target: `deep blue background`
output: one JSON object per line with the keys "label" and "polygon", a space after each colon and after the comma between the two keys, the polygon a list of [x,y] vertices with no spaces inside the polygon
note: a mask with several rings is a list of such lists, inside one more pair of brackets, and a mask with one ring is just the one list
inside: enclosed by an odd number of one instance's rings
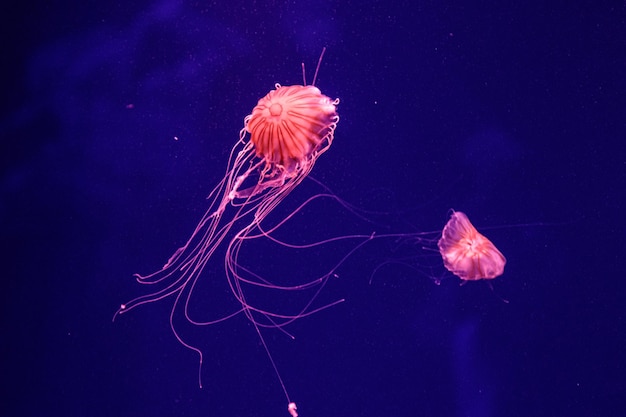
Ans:
{"label": "deep blue background", "polygon": [[[327,289],[328,300],[345,297],[347,302],[292,325],[295,342],[274,330],[265,334],[291,398],[298,402],[302,416],[626,416],[624,267],[626,231],[623,217],[626,183],[626,7],[624,2],[445,2],[436,1],[162,2],[46,2],[24,11],[18,1],[2,5],[3,71],[1,134],[2,307],[1,372],[4,387],[0,415],[13,416],[286,416],[286,400],[254,329],[242,318],[185,333],[205,349],[204,390],[197,385],[197,357],[176,342],[167,324],[171,300],[147,306],[112,323],[111,318],[119,304],[142,293],[131,273],[156,270],[186,238],[206,208],[204,197],[223,174],[228,154],[248,112],[276,83],[300,85],[302,60],[311,74],[323,45],[328,48],[317,84],[326,95],[340,98],[340,121],[332,148],[320,159],[312,174],[338,195],[364,209],[385,212],[388,226],[364,225],[360,233],[441,230],[450,208],[465,211],[478,227],[505,226],[484,230],[508,258],[506,274],[494,281],[495,292],[511,302],[505,305],[483,282],[460,286],[426,251],[395,240],[377,240],[346,262]],[[307,239],[307,229],[341,234],[333,205],[291,225],[294,238]],[[205,280],[224,280],[219,256],[206,273]],[[282,259],[277,271],[301,270],[305,263]],[[297,192],[303,197],[320,189],[306,181]],[[368,284],[374,268],[390,259],[404,262],[382,267]],[[310,262],[324,265],[325,257],[315,255]],[[437,286],[427,274],[445,277]],[[205,307],[220,310],[219,301]]]}

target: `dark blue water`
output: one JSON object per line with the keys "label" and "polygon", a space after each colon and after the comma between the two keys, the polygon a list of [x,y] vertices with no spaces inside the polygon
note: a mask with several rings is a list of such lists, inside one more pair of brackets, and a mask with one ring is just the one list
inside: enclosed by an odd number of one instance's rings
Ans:
{"label": "dark blue water", "polygon": [[[317,300],[320,305],[344,298],[345,302],[287,326],[295,341],[273,328],[262,332],[291,399],[298,404],[300,416],[626,416],[624,261],[626,233],[623,217],[626,183],[626,5],[622,2],[474,2],[347,1],[343,2],[184,2],[165,1],[83,5],[59,1],[27,9],[18,4],[3,6],[4,80],[0,125],[2,170],[0,206],[3,248],[1,416],[288,416],[286,398],[254,327],[242,315],[215,326],[192,327],[177,318],[181,334],[204,352],[203,389],[198,388],[198,356],[178,343],[169,326],[172,297],[110,321],[120,304],[147,292],[131,275],[156,271],[187,238],[208,206],[205,197],[224,174],[231,147],[237,142],[244,118],[275,83],[302,84],[302,61],[310,79],[323,46],[327,49],[316,84],[327,95],[341,100],[335,141],[310,174],[342,198],[368,213],[369,223],[332,204],[311,207],[287,226],[281,236],[298,241],[348,233],[413,233],[442,230],[451,208],[464,211],[509,260],[503,276],[493,280],[493,290],[482,281],[459,286],[459,279],[446,272],[431,243],[404,239],[374,239],[340,266]],[[261,245],[241,255],[241,263],[288,281],[332,267],[338,254],[355,247],[352,240],[336,246],[289,254]],[[205,269],[194,305],[200,315],[226,314],[232,305],[223,270],[222,246]],[[306,181],[272,214],[284,218],[300,200],[321,191],[314,181]],[[291,293],[256,293],[249,295],[277,309],[293,301]]]}

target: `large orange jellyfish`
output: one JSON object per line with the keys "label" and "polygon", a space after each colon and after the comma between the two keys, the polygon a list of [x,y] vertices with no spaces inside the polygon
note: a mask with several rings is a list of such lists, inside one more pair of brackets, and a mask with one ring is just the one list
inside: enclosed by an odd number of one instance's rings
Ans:
{"label": "large orange jellyfish", "polygon": [[438,242],[438,246],[446,268],[461,279],[466,281],[496,278],[502,274],[506,263],[506,259],[490,240],[476,230],[464,213],[456,211],[452,213],[451,218],[445,226]]}
{"label": "large orange jellyfish", "polygon": [[[284,243],[271,234],[294,215],[294,211],[276,225],[265,228],[263,222],[268,216],[312,170],[318,158],[331,147],[339,117],[336,110],[339,100],[329,98],[313,85],[303,85],[282,86],[278,84],[264,97],[260,99],[250,115],[245,117],[239,140],[231,151],[225,176],[209,194],[210,206],[185,244],[177,250],[160,270],[148,275],[134,275],[140,284],[153,285],[158,289],[121,305],[115,316],[126,313],[139,306],[169,297],[175,297],[170,314],[170,325],[177,340],[200,356],[200,373],[202,362],[202,350],[186,342],[177,330],[175,323],[176,312],[182,312],[187,322],[196,325],[211,325],[243,313],[252,322],[275,370],[284,393],[290,399],[261,333],[260,326],[282,329],[286,324],[342,301],[338,301],[320,306],[313,306],[313,302],[329,278],[334,275],[334,268],[323,275],[291,286],[280,285],[241,265],[238,259],[243,242],[263,237],[288,247],[304,248],[328,242],[334,239],[301,246]],[[198,321],[191,317],[189,307],[192,294],[206,265],[221,245],[225,247],[225,271],[229,287],[240,307],[209,321]],[[251,286],[288,291],[311,291],[313,295],[294,313],[277,313],[248,300],[244,289]],[[231,230],[236,223],[240,231]],[[295,412],[295,406],[290,406],[290,412]]]}

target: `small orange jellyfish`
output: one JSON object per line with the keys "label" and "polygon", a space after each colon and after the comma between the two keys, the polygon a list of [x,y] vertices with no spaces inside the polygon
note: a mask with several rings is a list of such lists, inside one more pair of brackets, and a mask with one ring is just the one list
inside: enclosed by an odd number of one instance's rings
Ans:
{"label": "small orange jellyfish", "polygon": [[458,211],[453,213],[443,230],[442,235],[438,242],[438,246],[446,268],[461,279],[467,281],[496,278],[502,274],[506,263],[506,259],[490,240],[476,230],[464,213]]}

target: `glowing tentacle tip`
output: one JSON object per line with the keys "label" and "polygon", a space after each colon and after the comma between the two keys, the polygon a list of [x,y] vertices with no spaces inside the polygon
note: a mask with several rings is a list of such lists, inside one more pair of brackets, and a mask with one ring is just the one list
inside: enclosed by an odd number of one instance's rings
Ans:
{"label": "glowing tentacle tip", "polygon": [[288,404],[288,411],[292,417],[298,417],[297,408],[296,404],[293,402],[292,402]]}

